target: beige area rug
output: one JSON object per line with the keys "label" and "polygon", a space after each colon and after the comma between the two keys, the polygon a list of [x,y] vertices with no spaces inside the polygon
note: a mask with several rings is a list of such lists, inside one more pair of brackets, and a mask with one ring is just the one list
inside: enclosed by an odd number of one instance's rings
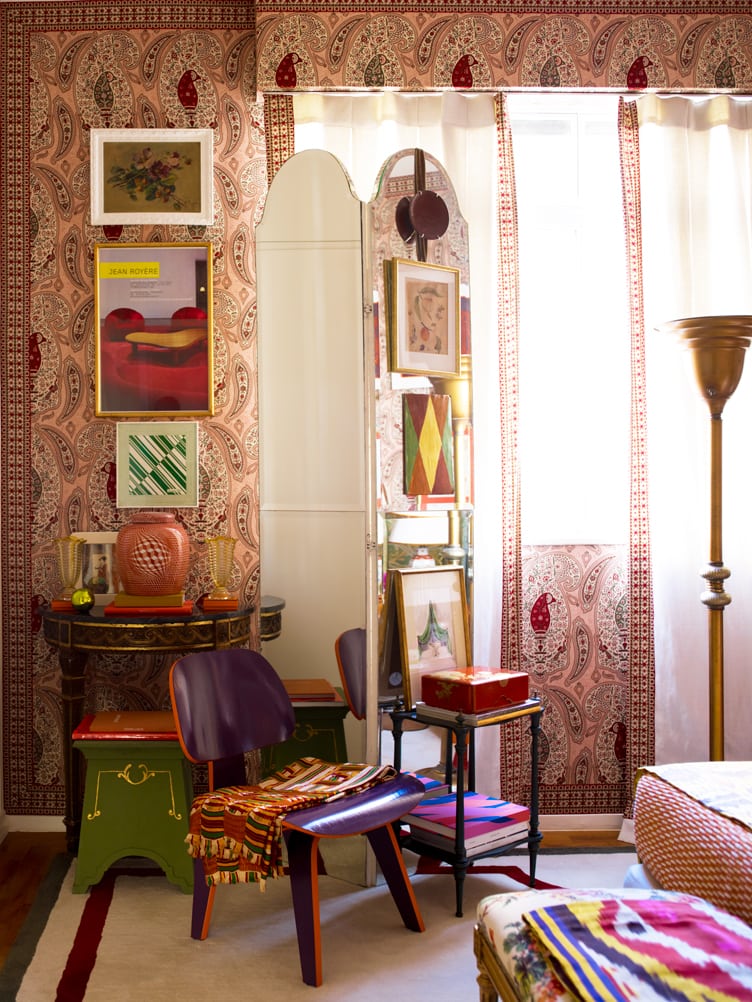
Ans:
{"label": "beige area rug", "polygon": [[[103,930],[100,942],[86,945],[94,964],[91,973],[71,970],[71,957],[79,955],[88,932],[79,926],[91,892],[85,895],[72,894],[73,862],[15,997],[22,1002],[79,1002],[166,1002],[232,998],[239,999],[382,1002],[389,999],[461,1002],[478,998],[472,936],[477,904],[485,895],[526,887],[527,854],[480,861],[465,881],[463,918],[454,917],[454,883],[451,871],[413,875],[413,883],[427,929],[421,934],[406,930],[383,883],[367,888],[333,876],[320,877],[324,985],[317,989],[302,984],[288,880],[271,880],[263,894],[256,885],[222,886],[218,889],[209,937],[203,943],[189,938],[191,899],[154,870],[116,877],[112,898],[98,908]],[[621,887],[627,870],[637,859],[632,852],[538,855],[537,878],[551,885],[576,887]],[[418,861],[407,855],[412,870]]]}

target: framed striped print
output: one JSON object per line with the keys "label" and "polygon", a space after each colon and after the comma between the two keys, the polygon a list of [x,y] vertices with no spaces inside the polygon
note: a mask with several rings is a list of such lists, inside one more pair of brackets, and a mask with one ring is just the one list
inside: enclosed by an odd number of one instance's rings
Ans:
{"label": "framed striped print", "polygon": [[198,503],[198,422],[166,421],[162,422],[119,422],[117,427],[116,502],[118,507],[133,508],[196,507]]}

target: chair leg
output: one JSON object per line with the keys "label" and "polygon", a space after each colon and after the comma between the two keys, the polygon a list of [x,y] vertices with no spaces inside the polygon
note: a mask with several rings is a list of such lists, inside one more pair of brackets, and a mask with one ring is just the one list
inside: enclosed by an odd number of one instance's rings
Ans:
{"label": "chair leg", "polygon": [[417,932],[424,932],[425,927],[415,895],[407,873],[394,829],[390,823],[368,832],[367,836],[399,912],[406,927]]}
{"label": "chair leg", "polygon": [[208,886],[205,878],[202,859],[194,859],[194,879],[192,909],[191,938],[203,940],[207,937],[209,928],[216,889],[216,885]]}
{"label": "chair leg", "polygon": [[318,848],[319,838],[306,832],[287,829],[284,833],[287,849],[290,878],[302,976],[304,983],[318,987],[322,982],[320,918],[318,887]]}

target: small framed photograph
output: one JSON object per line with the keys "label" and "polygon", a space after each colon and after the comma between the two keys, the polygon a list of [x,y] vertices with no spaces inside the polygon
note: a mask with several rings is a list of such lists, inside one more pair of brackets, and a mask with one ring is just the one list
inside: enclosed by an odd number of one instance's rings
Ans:
{"label": "small framed photograph", "polygon": [[196,507],[198,503],[198,422],[120,422],[117,427],[116,503],[118,507],[133,508]]}
{"label": "small framed photograph", "polygon": [[394,372],[433,376],[459,375],[460,366],[460,274],[458,269],[422,263],[410,260],[393,259],[384,263],[389,332],[390,370]]}
{"label": "small framed photograph", "polygon": [[471,648],[464,571],[460,566],[440,566],[435,568],[415,569],[402,569],[394,571],[394,591],[399,629],[404,700],[408,708],[414,706],[421,696],[421,679],[423,675],[435,671],[468,667],[471,663]]}
{"label": "small framed photograph", "polygon": [[95,245],[95,411],[98,416],[207,416],[213,413],[212,243],[119,243]]}
{"label": "small framed photograph", "polygon": [[93,225],[132,224],[177,224],[210,225],[213,221],[213,129],[91,129],[91,221]]}
{"label": "small framed photograph", "polygon": [[120,590],[120,583],[117,567],[116,550],[117,532],[79,532],[75,534],[84,540],[80,586],[88,589],[93,594],[95,605],[108,605]]}

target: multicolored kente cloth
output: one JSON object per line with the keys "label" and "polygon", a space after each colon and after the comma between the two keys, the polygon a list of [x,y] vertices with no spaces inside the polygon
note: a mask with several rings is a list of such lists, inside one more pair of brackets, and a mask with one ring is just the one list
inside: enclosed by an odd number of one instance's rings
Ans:
{"label": "multicolored kente cloth", "polygon": [[282,820],[291,811],[309,807],[360,792],[396,776],[396,770],[390,765],[378,766],[361,763],[327,763],[315,758],[302,758],[281,769],[257,785],[225,787],[194,797],[186,842],[193,857],[202,859],[207,884],[257,882],[263,887],[267,878],[283,876]]}
{"label": "multicolored kente cloth", "polygon": [[654,1000],[718,1002],[752,1000],[752,930],[745,923],[703,901],[631,900],[615,899],[576,901],[529,911],[522,916],[536,938],[552,969],[574,998],[586,1002],[650,1002]]}

